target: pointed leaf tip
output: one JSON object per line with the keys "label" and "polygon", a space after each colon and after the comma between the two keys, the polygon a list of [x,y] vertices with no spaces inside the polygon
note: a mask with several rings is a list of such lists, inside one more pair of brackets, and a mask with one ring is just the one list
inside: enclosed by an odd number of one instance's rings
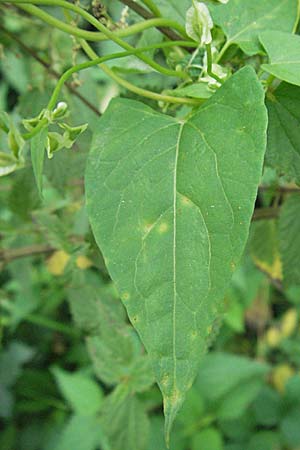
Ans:
{"label": "pointed leaf tip", "polygon": [[169,396],[164,396],[164,407],[165,425],[164,430],[165,440],[167,448],[169,448],[170,442],[170,435],[173,425],[175,419],[184,401],[185,396],[176,389],[174,389],[173,393]]}

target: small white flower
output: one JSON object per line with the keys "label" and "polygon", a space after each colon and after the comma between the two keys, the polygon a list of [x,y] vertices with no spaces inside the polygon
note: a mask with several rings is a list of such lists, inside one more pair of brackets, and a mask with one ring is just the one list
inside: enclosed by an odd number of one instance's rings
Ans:
{"label": "small white flower", "polygon": [[200,42],[201,45],[210,44],[212,41],[211,29],[213,28],[213,22],[209,11],[207,7],[204,3],[193,1],[193,6],[187,11],[186,18],[186,32],[189,37],[198,42]]}
{"label": "small white flower", "polygon": [[218,1],[223,4],[229,3],[227,2],[230,0],[216,0]]}

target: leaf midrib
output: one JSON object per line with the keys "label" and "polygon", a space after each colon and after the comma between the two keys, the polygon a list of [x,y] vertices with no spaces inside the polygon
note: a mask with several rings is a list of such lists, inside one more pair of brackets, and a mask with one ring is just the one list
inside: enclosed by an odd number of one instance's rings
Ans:
{"label": "leaf midrib", "polygon": [[176,142],[175,160],[174,164],[173,187],[173,309],[172,322],[173,320],[172,329],[173,357],[173,385],[174,391],[176,388],[177,367],[176,346],[176,316],[177,298],[176,275],[176,242],[177,236],[176,232],[177,222],[177,213],[176,215],[177,207],[177,171],[180,142],[185,122],[182,122],[179,129],[177,143]]}

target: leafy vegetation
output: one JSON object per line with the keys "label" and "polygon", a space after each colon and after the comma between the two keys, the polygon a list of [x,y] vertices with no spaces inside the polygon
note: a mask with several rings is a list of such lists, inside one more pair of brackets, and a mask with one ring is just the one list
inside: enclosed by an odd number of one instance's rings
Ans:
{"label": "leafy vegetation", "polygon": [[300,175],[299,97],[299,3],[295,0],[152,1],[44,0],[0,0],[0,78],[1,272],[0,309],[1,350],[0,355],[0,450],[166,450],[296,450],[300,448],[300,341],[299,312],[300,279],[299,260]]}

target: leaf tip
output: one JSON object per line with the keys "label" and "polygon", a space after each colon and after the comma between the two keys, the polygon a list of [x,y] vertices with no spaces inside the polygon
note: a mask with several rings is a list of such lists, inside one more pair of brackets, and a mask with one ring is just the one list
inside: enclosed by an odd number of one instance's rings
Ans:
{"label": "leaf tip", "polygon": [[164,432],[165,436],[165,440],[167,448],[169,448],[170,442],[170,435],[175,418],[182,405],[184,400],[184,396],[178,389],[174,389],[170,396],[164,396],[164,407],[165,425]]}

